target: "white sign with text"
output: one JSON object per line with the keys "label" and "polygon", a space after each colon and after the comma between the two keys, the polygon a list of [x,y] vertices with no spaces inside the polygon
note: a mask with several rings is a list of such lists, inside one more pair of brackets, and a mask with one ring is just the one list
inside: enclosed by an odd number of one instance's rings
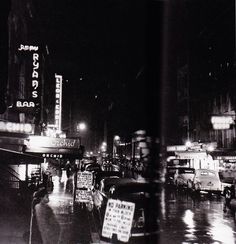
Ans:
{"label": "white sign with text", "polygon": [[77,188],[84,188],[91,189],[93,185],[93,173],[88,171],[84,171],[82,172],[78,172],[77,175]]}
{"label": "white sign with text", "polygon": [[90,202],[94,201],[92,199],[92,192],[89,190],[84,190],[78,189],[76,190],[75,201],[78,202]]}
{"label": "white sign with text", "polygon": [[111,199],[109,199],[106,208],[102,231],[102,236],[108,238],[112,238],[112,234],[116,234],[118,240],[124,242],[128,242],[129,240],[132,224],[134,213],[135,207],[135,203],[117,200]]}

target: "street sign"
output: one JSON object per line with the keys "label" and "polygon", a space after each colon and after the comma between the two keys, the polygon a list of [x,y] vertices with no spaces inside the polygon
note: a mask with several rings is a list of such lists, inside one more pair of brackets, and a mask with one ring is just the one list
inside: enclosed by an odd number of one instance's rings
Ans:
{"label": "street sign", "polygon": [[109,199],[107,204],[103,225],[102,232],[102,236],[111,239],[113,234],[116,234],[118,240],[124,242],[128,242],[130,236],[132,224],[134,213],[135,208],[135,204],[131,202],[121,201],[119,200]]}

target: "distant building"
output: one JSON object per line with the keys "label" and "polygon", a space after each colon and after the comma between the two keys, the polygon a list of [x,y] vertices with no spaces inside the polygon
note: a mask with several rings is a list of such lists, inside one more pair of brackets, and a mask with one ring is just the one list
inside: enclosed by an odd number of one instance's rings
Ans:
{"label": "distant building", "polygon": [[[194,37],[188,41],[187,51],[177,53],[181,62],[178,66],[177,71],[177,102],[179,123],[178,127],[180,142],[184,143],[188,137],[192,141],[198,141],[207,142],[216,141],[219,148],[234,148],[236,139],[235,130],[235,110],[236,102],[235,75],[235,42],[234,38],[235,34],[234,21],[234,2],[231,1],[226,4],[216,6],[216,11],[212,13],[211,18],[205,20],[204,27],[199,28],[196,32]],[[232,121],[228,128],[213,127],[212,118],[214,116],[225,118]],[[194,25],[193,19],[189,26]]]}

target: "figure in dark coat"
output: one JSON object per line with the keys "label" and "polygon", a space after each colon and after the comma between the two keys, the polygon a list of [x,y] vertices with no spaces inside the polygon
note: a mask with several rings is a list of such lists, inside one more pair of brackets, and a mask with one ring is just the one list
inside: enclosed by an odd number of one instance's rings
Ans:
{"label": "figure in dark coat", "polygon": [[39,230],[38,226],[35,212],[35,208],[36,204],[38,204],[40,201],[40,199],[34,197],[32,203],[32,211],[31,222],[31,226],[30,239],[29,244],[41,244],[43,243],[40,231]]}
{"label": "figure in dark coat", "polygon": [[41,235],[42,241],[43,244],[56,244],[59,242],[60,230],[60,226],[51,208],[48,204],[49,200],[47,190],[43,189],[36,194],[39,199],[39,203],[36,204],[34,210],[35,208],[35,214],[38,228]]}

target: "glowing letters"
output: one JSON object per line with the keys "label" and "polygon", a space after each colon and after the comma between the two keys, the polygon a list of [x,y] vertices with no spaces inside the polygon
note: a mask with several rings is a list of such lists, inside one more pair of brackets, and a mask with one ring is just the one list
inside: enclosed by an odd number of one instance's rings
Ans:
{"label": "glowing letters", "polygon": [[24,107],[29,108],[34,108],[35,107],[35,103],[34,102],[22,101],[16,101],[16,107],[19,108],[26,108]]}
{"label": "glowing letters", "polygon": [[20,51],[26,51],[33,52],[32,57],[32,62],[33,68],[31,77],[32,77],[31,87],[32,87],[31,95],[32,99],[38,99],[39,97],[39,77],[39,65],[40,67],[39,60],[39,56],[38,52],[39,48],[38,46],[28,45],[22,45],[22,43],[18,49]]}
{"label": "glowing letters", "polygon": [[217,130],[230,129],[230,125],[235,123],[234,122],[234,121],[232,117],[230,116],[212,116],[211,118],[211,122],[213,126],[213,129]]}
{"label": "glowing letters", "polygon": [[20,51],[38,51],[38,46],[26,45],[22,45],[21,43],[20,48],[17,49]]}
{"label": "glowing letters", "polygon": [[55,121],[55,125],[58,131],[59,130],[60,132],[61,128],[61,114],[62,98],[62,76],[60,75],[55,74],[56,81],[55,98],[55,113],[54,117]]}
{"label": "glowing letters", "polygon": [[33,129],[34,129],[33,125],[29,124],[18,123],[6,122],[1,121],[0,124],[0,131],[10,132],[19,133],[27,133],[31,134],[33,133]]}

